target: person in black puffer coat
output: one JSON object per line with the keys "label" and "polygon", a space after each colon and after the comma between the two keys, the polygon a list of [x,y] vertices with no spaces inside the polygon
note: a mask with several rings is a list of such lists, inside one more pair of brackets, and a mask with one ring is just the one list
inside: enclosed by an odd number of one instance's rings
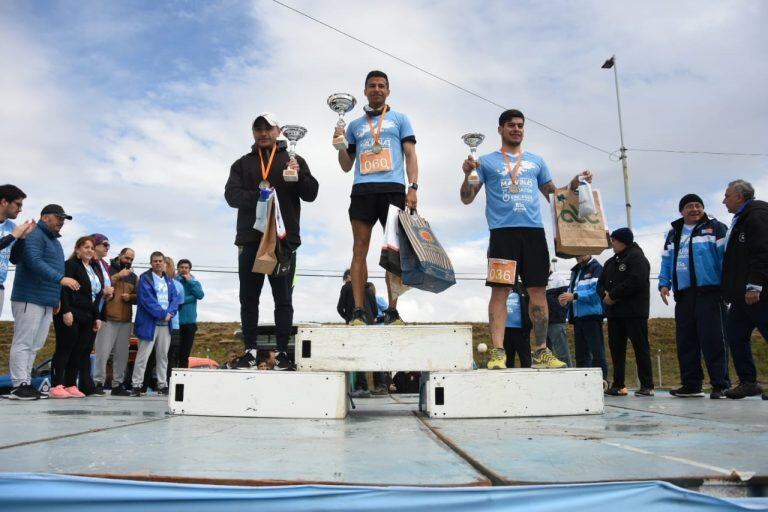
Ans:
{"label": "person in black puffer coat", "polygon": [[632,231],[627,228],[619,228],[610,235],[614,256],[605,262],[603,271],[597,286],[604,290],[603,302],[608,322],[609,345],[613,366],[613,382],[606,394],[616,396],[623,396],[627,394],[625,383],[625,366],[627,338],[631,340],[635,355],[641,386],[634,396],[653,396],[654,388],[648,336],[648,322],[650,302],[650,265],[641,248],[635,243]]}

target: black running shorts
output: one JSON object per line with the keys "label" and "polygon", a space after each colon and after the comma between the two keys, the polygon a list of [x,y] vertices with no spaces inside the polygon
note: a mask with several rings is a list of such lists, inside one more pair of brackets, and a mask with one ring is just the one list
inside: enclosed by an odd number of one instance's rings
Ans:
{"label": "black running shorts", "polygon": [[[490,230],[490,237],[487,257],[517,261],[517,273],[525,287],[547,287],[550,265],[548,248],[544,228],[530,228],[517,227],[513,228],[499,228]],[[502,284],[486,281],[486,286],[508,286]]]}

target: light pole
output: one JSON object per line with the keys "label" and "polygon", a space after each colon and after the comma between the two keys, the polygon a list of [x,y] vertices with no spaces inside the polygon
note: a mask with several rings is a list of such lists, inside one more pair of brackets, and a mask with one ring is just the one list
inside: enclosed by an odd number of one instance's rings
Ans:
{"label": "light pole", "polygon": [[625,144],[624,146],[623,130],[620,101],[618,79],[616,61],[616,56],[614,55],[603,63],[602,69],[609,69],[613,68],[614,73],[618,112],[619,126],[621,147],[620,148],[620,159],[622,163],[624,183],[626,208],[627,226],[630,230],[632,226],[631,217],[631,206],[629,188],[629,180],[628,165]]}

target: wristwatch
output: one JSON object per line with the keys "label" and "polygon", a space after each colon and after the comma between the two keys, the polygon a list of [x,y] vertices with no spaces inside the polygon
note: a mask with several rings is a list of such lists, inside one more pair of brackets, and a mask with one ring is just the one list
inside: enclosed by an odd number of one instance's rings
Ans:
{"label": "wristwatch", "polygon": [[414,190],[418,190],[418,184],[414,182],[410,184],[409,188],[412,188]]}

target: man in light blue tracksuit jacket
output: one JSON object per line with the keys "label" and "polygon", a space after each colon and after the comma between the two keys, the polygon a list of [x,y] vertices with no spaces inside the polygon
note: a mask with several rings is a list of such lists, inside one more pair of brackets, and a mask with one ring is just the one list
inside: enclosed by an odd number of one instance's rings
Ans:
{"label": "man in light blue tracksuit jacket", "polygon": [[603,331],[603,318],[604,314],[602,302],[603,291],[598,289],[598,282],[604,267],[591,256],[577,256],[577,264],[571,270],[570,283],[567,292],[560,295],[559,300],[562,306],[567,306],[567,315],[574,328],[576,367],[600,367],[603,375],[603,380],[607,380],[607,363],[605,355],[605,345]]}
{"label": "man in light blue tracksuit jacket", "polygon": [[703,397],[702,386],[704,377],[701,365],[702,353],[711,380],[712,390],[710,397],[714,399],[725,398],[724,391],[730,387],[727,345],[724,334],[725,306],[720,295],[720,288],[727,226],[713,218],[708,217],[704,211],[703,200],[695,194],[688,194],[679,201],[679,207],[682,217],[673,222],[665,241],[659,278],[659,291],[665,305],[671,290],[674,294],[675,303],[676,342],[681,378],[681,387],[670,392],[675,397]]}

